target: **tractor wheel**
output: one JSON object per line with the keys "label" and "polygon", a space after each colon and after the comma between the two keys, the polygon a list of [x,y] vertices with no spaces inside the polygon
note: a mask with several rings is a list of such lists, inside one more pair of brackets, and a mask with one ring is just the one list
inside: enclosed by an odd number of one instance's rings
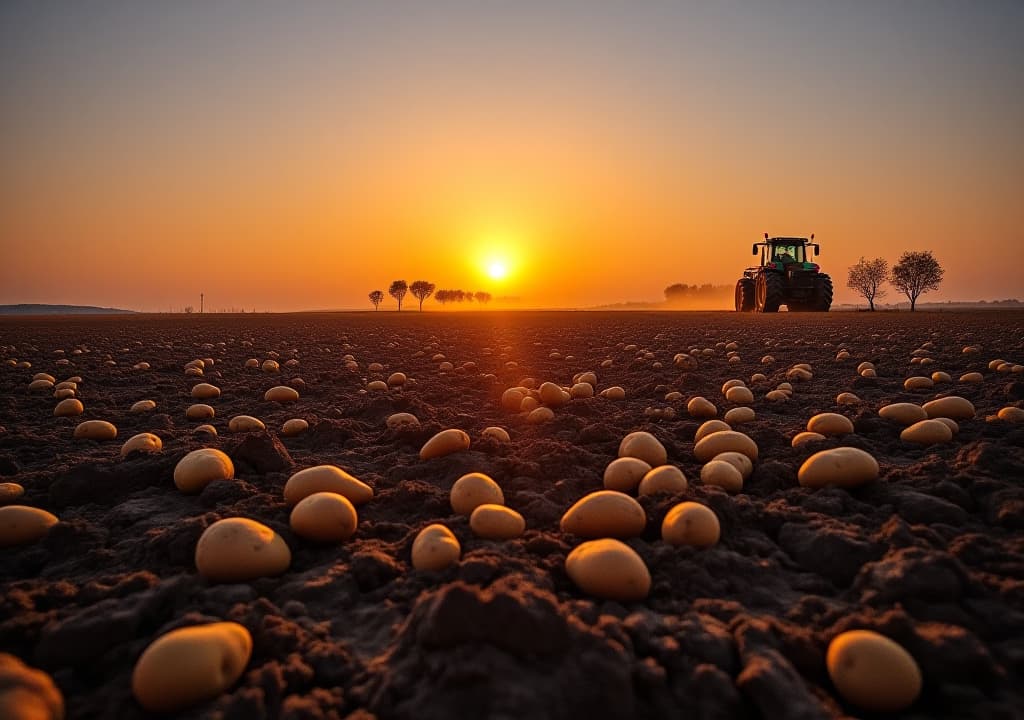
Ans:
{"label": "tractor wheel", "polygon": [[738,312],[750,312],[754,310],[754,282],[745,278],[737,281],[735,291],[735,310]]}
{"label": "tractor wheel", "polygon": [[833,284],[829,275],[825,274],[821,274],[816,280],[814,298],[808,309],[813,311],[824,312],[829,311],[833,298]]}
{"label": "tractor wheel", "polygon": [[763,272],[758,277],[755,284],[756,311],[764,313],[771,313],[778,312],[779,307],[782,303],[784,297],[783,278],[778,274],[771,272]]}

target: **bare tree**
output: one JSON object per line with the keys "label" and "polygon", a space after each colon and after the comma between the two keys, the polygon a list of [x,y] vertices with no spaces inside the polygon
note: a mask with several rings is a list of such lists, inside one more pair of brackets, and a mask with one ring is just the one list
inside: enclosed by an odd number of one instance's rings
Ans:
{"label": "bare tree", "polygon": [[906,296],[910,302],[910,309],[914,312],[918,297],[925,292],[937,289],[943,278],[944,271],[930,251],[909,251],[903,253],[898,263],[893,266],[890,276],[890,283]]}
{"label": "bare tree", "polygon": [[862,256],[857,264],[849,268],[847,286],[855,291],[867,300],[871,311],[875,310],[874,299],[884,297],[888,292],[881,287],[888,277],[888,265],[886,259],[878,258],[867,262]]}
{"label": "bare tree", "polygon": [[422,307],[424,300],[434,293],[435,285],[429,282],[421,280],[415,280],[409,288],[412,293],[419,301],[419,309],[422,313]]}
{"label": "bare tree", "polygon": [[407,282],[403,280],[396,280],[390,285],[388,293],[397,300],[399,313],[401,310],[403,300],[409,289]]}
{"label": "bare tree", "polygon": [[476,301],[481,304],[486,304],[490,301],[492,297],[490,293],[483,291],[477,291],[475,294]]}
{"label": "bare tree", "polygon": [[375,311],[379,309],[379,304],[383,301],[384,297],[383,291],[379,290],[373,290],[368,296],[375,309]]}
{"label": "bare tree", "polygon": [[188,305],[184,307],[184,313],[187,314],[193,314],[194,312],[194,308],[192,305]]}

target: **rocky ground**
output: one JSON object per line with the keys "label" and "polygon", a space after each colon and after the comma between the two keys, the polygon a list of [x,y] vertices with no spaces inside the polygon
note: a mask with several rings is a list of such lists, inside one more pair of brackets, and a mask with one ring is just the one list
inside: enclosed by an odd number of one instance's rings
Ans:
{"label": "rocky ground", "polygon": [[[129,684],[134,662],[153,639],[172,628],[218,619],[241,622],[253,635],[254,653],[240,681],[219,698],[179,713],[182,718],[285,718],[830,718],[864,714],[838,697],[825,668],[828,642],[844,629],[871,628],[901,643],[916,659],[925,681],[920,698],[901,718],[1018,718],[1024,705],[1024,426],[988,417],[1024,399],[1024,375],[989,370],[993,358],[1024,363],[1024,311],[946,313],[846,313],[752,316],[729,313],[440,313],[31,319],[0,319],[2,357],[31,362],[31,368],[0,365],[0,479],[26,488],[20,503],[52,511],[60,520],[39,543],[0,550],[0,648],[53,675],[72,718],[144,718]],[[682,495],[639,497],[648,517],[647,531],[628,543],[646,562],[654,581],[647,601],[624,604],[587,597],[567,578],[564,558],[581,540],[559,532],[559,518],[580,496],[597,489],[622,437],[635,429],[654,433],[691,483]],[[721,384],[761,372],[769,379],[753,388],[757,420],[742,427],[761,449],[754,473],[739,495],[701,484],[686,400],[700,394],[726,410]],[[359,509],[359,530],[344,544],[319,547],[292,534],[281,489],[292,471],[318,464],[337,464],[374,488],[375,498]],[[204,527],[229,515],[255,519],[279,532],[294,553],[288,573],[243,584],[213,584],[197,576],[193,552]],[[448,491],[462,473],[490,474],[528,525],[521,539],[499,542],[478,539],[449,506]],[[900,442],[900,426],[877,416],[878,407],[896,401],[924,402],[942,394],[961,394],[979,410],[948,443],[924,448]],[[540,426],[500,408],[501,392],[527,378],[566,384],[580,371],[596,371],[599,389],[621,385],[627,399],[575,399]],[[795,473],[812,452],[840,445],[862,448],[879,459],[880,481],[854,490],[801,488]],[[710,549],[677,548],[660,541],[660,523],[668,509],[686,498],[709,505],[721,520],[722,540]],[[233,458],[238,476],[187,497],[171,481],[175,464],[187,451],[204,446],[221,448]],[[463,547],[459,565],[439,573],[413,571],[409,551],[417,531],[435,521],[451,527]],[[27,390],[36,372],[81,377],[82,417],[54,418],[52,393]],[[813,414],[826,410],[850,416],[857,432],[795,448],[789,442]],[[196,434],[184,411],[199,380],[218,385],[216,439]],[[417,454],[424,442],[442,428],[463,428],[473,440],[470,450],[423,462]],[[800,361],[813,365],[813,379],[797,383],[791,401],[774,403],[763,398]],[[119,428],[116,442],[73,440],[73,429],[83,419],[107,419]],[[162,454],[119,457],[121,441],[146,430],[163,438]],[[287,406],[263,401],[266,389],[302,378],[301,399]],[[365,384],[398,370],[413,380],[404,389],[366,393]],[[954,383],[905,392],[905,377],[947,371]],[[262,418],[267,432],[230,434],[226,420],[241,413]],[[710,348],[695,370],[681,371],[671,360],[692,348]],[[389,430],[384,419],[398,410],[415,414],[421,427]],[[279,354],[280,374],[245,368],[245,360]],[[286,439],[277,431],[293,416],[308,419],[309,431]],[[215,359],[202,378],[185,376],[184,364],[199,357]],[[492,424],[508,429],[511,444],[480,437]],[[151,413],[129,414],[132,403],[149,398],[158,404]],[[933,363],[924,368],[910,361],[925,343]],[[740,363],[728,363],[722,343],[737,342]],[[856,365],[875,362],[878,378],[859,377]],[[650,418],[649,407],[676,409],[673,419]],[[840,392],[855,392],[861,404],[836,406]],[[956,382],[968,370],[984,374],[979,385]],[[437,352],[455,367],[440,372]]]}

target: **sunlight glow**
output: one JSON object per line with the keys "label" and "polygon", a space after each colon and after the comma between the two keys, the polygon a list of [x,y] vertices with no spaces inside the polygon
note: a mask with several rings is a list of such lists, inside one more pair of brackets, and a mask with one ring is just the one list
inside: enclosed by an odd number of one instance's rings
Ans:
{"label": "sunlight glow", "polygon": [[505,278],[508,274],[508,266],[506,262],[502,260],[491,260],[487,266],[487,273],[489,277],[495,280],[500,280]]}

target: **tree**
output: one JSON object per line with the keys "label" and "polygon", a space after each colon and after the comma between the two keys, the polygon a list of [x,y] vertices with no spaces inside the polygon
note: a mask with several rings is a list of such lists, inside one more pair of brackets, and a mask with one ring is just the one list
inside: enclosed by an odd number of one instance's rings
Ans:
{"label": "tree", "polygon": [[862,256],[856,265],[849,267],[847,286],[855,291],[867,300],[871,311],[875,310],[874,299],[884,297],[887,293],[881,286],[887,280],[889,271],[887,261],[881,257],[867,262]]}
{"label": "tree", "polygon": [[925,292],[937,289],[943,278],[945,272],[933,256],[931,251],[909,251],[903,253],[898,263],[893,266],[890,275],[890,283],[906,296],[910,302],[910,310],[914,311],[918,297]]}
{"label": "tree", "polygon": [[466,297],[466,292],[460,289],[453,291],[453,297],[455,301],[460,303],[465,301]]}
{"label": "tree", "polygon": [[412,293],[419,301],[419,309],[422,313],[422,307],[424,300],[434,293],[435,285],[429,282],[421,280],[415,280],[409,288]]}
{"label": "tree", "polygon": [[486,305],[490,301],[492,297],[490,293],[483,291],[477,291],[475,294],[476,301],[481,304]]}
{"label": "tree", "polygon": [[436,293],[433,295],[435,300],[440,303],[444,306],[447,302],[451,301],[451,291],[446,289],[436,290]]}
{"label": "tree", "polygon": [[408,284],[403,280],[396,280],[390,285],[388,293],[397,300],[399,313],[401,310],[403,300],[409,289]]}
{"label": "tree", "polygon": [[379,309],[379,304],[383,301],[384,297],[383,291],[379,290],[373,290],[368,296],[375,309],[375,311]]}
{"label": "tree", "polygon": [[188,305],[184,307],[184,313],[187,314],[193,314],[194,311],[194,307],[192,305]]}

